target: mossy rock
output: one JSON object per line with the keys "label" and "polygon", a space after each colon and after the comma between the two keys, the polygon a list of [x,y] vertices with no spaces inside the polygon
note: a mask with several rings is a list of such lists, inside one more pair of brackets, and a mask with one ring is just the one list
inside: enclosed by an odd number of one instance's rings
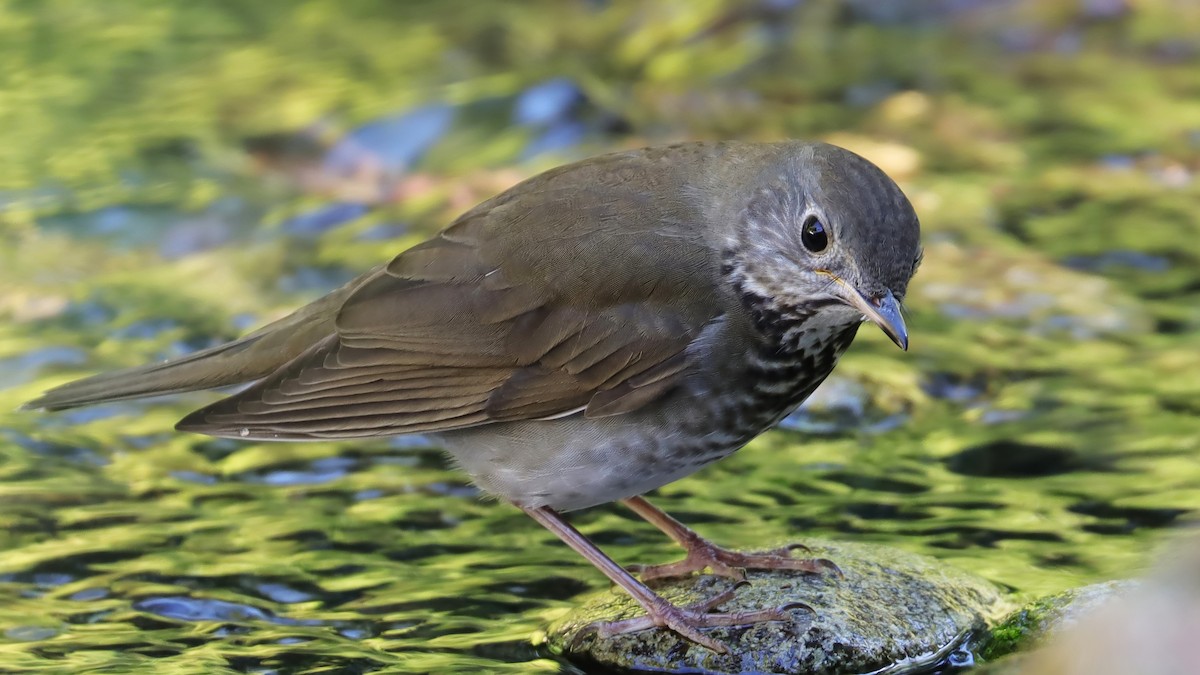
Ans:
{"label": "mossy rock", "polygon": [[[729,654],[717,654],[665,630],[650,630],[601,639],[588,627],[596,621],[613,621],[640,615],[642,609],[619,589],[596,593],[548,628],[547,643],[552,651],[570,660],[616,672],[720,673],[865,673],[893,667],[904,673],[943,662],[1010,608],[992,583],[927,557],[879,545],[808,541],[811,556],[834,560],[845,574],[808,575],[794,572],[750,571],[750,585],[739,589],[735,597],[718,609],[723,612],[750,611],[802,602],[814,611],[795,610],[793,622],[766,622],[747,626],[712,628],[710,634],[730,647]],[[677,604],[694,603],[729,588],[735,582],[706,574],[654,584],[655,590]]]}
{"label": "mossy rock", "polygon": [[1115,597],[1128,591],[1136,586],[1136,581],[1110,581],[1073,589],[1039,599],[1009,615],[994,627],[988,638],[979,648],[979,655],[985,659],[991,661],[1014,652],[1025,652],[1043,645],[1047,639],[1061,632]]}

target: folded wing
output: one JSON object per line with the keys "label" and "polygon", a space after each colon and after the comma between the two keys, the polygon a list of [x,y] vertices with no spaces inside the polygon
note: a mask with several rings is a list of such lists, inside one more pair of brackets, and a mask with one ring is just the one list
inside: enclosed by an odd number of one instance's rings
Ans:
{"label": "folded wing", "polygon": [[509,192],[471,211],[437,237],[411,249],[353,289],[336,315],[335,331],[247,390],[199,410],[181,421],[178,428],[218,436],[271,439],[327,439],[445,431],[501,421],[548,418],[576,411],[591,416],[622,414],[641,407],[673,388],[689,369],[689,347],[707,323],[721,315],[712,288],[711,257],[670,205],[655,204],[633,183],[580,190],[578,177],[566,187],[551,174],[529,181],[516,198]]}

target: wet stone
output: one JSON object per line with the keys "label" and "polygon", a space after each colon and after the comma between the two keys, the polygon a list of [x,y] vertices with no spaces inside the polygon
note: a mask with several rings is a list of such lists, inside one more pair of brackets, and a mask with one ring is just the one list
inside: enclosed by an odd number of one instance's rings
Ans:
{"label": "wet stone", "polygon": [[[730,654],[717,654],[662,629],[599,638],[590,626],[597,621],[621,620],[643,614],[639,606],[618,588],[585,597],[581,605],[553,623],[546,634],[549,650],[577,663],[616,672],[723,673],[868,673],[891,667],[907,673],[930,672],[969,660],[969,642],[1010,607],[992,583],[927,557],[879,545],[805,541],[811,550],[803,555],[834,560],[845,576],[756,571],[747,574],[751,585],[740,588],[734,598],[717,609],[722,612],[745,612],[802,602],[813,611],[800,608],[788,612],[794,620],[704,630],[730,648]],[[651,583],[656,591],[678,605],[692,604],[733,586],[733,580],[698,574],[688,578]]]}

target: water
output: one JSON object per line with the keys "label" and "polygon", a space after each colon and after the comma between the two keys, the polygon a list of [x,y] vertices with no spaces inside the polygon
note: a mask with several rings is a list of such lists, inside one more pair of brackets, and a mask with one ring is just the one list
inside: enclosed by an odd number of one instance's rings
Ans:
{"label": "water", "polygon": [[[42,389],[86,373],[185,353],[241,334],[405,249],[476,202],[544,167],[606,149],[682,137],[828,137],[867,154],[900,179],[922,216],[928,252],[907,300],[913,347],[906,355],[866,330],[815,402],[732,458],[660,491],[655,502],[722,543],[755,547],[810,536],[876,541],[930,554],[1029,596],[1140,572],[1168,530],[1200,509],[1200,105],[1197,101],[1200,14],[1187,3],[1148,3],[1097,18],[1078,3],[940,3],[936,12],[896,4],[883,16],[838,3],[541,3],[493,12],[476,5],[312,2],[238,6],[11,4],[0,17],[0,58],[10,65],[4,90],[19,103],[0,108],[8,139],[0,157],[0,646],[4,672],[570,672],[530,643],[542,626],[583,591],[606,586],[598,573],[513,508],[487,501],[424,440],[299,444],[246,443],[175,434],[172,423],[212,397],[196,394],[54,414],[12,412]],[[579,513],[573,520],[622,563],[665,561],[679,553],[658,533],[616,506]]]}

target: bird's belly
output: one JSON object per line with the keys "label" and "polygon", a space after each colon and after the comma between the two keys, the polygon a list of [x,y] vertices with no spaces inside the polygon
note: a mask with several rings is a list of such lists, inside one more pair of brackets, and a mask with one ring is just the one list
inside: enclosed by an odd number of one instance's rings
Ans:
{"label": "bird's belly", "polygon": [[576,510],[648,492],[683,477],[737,450],[756,434],[734,436],[721,433],[685,437],[683,428],[628,419],[629,415],[612,418],[588,419],[579,414],[555,420],[505,423],[443,434],[441,438],[447,450],[483,491],[526,506],[548,506],[561,511]]}
{"label": "bird's belly", "polygon": [[751,392],[716,397],[711,390],[678,395],[670,403],[649,411],[591,419],[580,413],[556,419],[500,423],[440,435],[445,447],[483,491],[526,506],[548,506],[566,512],[645,493],[684,477],[736,451],[794,409],[823,377],[786,387],[790,395],[757,395]]}

